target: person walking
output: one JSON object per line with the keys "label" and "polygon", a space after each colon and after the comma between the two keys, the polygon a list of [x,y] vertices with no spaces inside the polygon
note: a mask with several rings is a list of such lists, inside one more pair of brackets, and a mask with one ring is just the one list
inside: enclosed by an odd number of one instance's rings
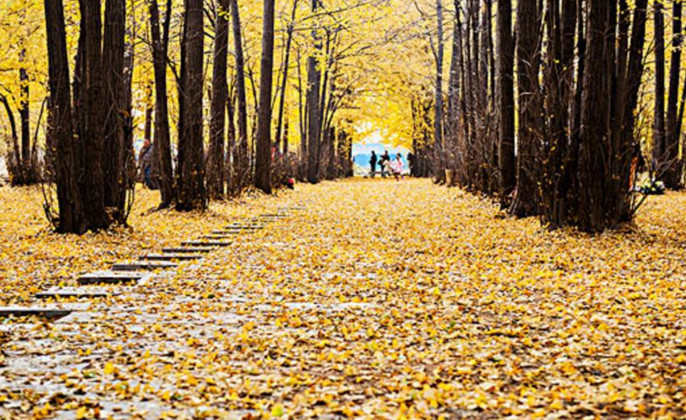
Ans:
{"label": "person walking", "polygon": [[369,161],[370,167],[370,173],[371,179],[375,177],[376,168],[377,164],[377,156],[374,150],[371,153],[370,163]]}
{"label": "person walking", "polygon": [[139,153],[139,166],[143,174],[144,184],[150,189],[156,189],[152,179],[152,169],[153,147],[149,139],[145,139],[144,143]]}

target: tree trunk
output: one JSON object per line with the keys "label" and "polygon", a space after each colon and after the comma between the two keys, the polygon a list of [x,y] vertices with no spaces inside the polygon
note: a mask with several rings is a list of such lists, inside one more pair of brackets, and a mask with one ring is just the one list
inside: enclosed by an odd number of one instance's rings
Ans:
{"label": "tree trunk", "polygon": [[210,198],[221,199],[224,195],[224,158],[225,148],[224,143],[226,119],[226,104],[228,97],[227,73],[228,37],[229,24],[226,14],[229,8],[229,0],[221,0],[218,5],[215,22],[214,57],[212,87],[210,133],[210,146],[208,154],[207,185]]}
{"label": "tree trunk", "polygon": [[444,51],[443,10],[442,0],[436,0],[437,37],[436,42],[436,67],[434,101],[434,145],[436,153],[436,157],[437,170],[435,174],[438,182],[445,182],[445,155],[443,140],[443,72]]}
{"label": "tree trunk", "polygon": [[55,179],[58,202],[58,210],[56,215],[46,209],[51,222],[55,225],[57,231],[63,233],[83,233],[87,227],[83,217],[80,193],[77,182],[75,147],[74,142],[72,118],[69,67],[67,55],[66,35],[62,0],[44,0],[48,58],[48,84],[49,92],[47,138],[47,170],[51,172],[47,174],[47,179]]}
{"label": "tree trunk", "polygon": [[245,79],[245,62],[244,58],[240,16],[237,0],[231,0],[231,17],[234,39],[237,96],[238,102],[237,106],[238,128],[238,152],[234,159],[235,173],[238,178],[237,185],[241,188],[246,184],[248,176],[248,135],[247,112],[247,105]]}
{"label": "tree trunk", "polygon": [[11,157],[8,163],[8,169],[12,179],[11,180],[12,185],[21,185],[23,181],[23,177],[21,171],[21,153],[18,141],[18,136],[15,118],[13,111],[7,99],[4,95],[0,94],[0,103],[2,103],[6,111],[10,127],[13,149],[13,157],[9,152],[7,157]]}
{"label": "tree trunk", "polygon": [[[283,70],[282,81],[280,89],[280,96],[278,114],[276,133],[275,142],[278,146],[282,141],[282,131],[286,94],[286,90],[288,83],[288,78],[290,59],[291,48],[294,29],[294,25],[298,4],[298,0],[293,0],[293,7],[291,15],[291,19],[288,25],[287,32],[287,37],[285,49],[285,56],[283,66]],[[283,146],[284,155],[286,154],[288,149],[287,138],[283,137]]]}
{"label": "tree trunk", "polygon": [[108,227],[109,223],[105,207],[105,176],[103,167],[104,155],[109,159],[113,158],[104,152],[104,134],[105,110],[102,106],[104,87],[102,59],[102,28],[100,0],[80,0],[81,22],[80,27],[81,31],[80,36],[83,40],[83,48],[80,65],[80,107],[77,117],[80,121],[79,136],[81,151],[77,156],[81,163],[78,167],[81,168],[79,179],[87,230],[98,230]]}
{"label": "tree trunk", "polygon": [[681,128],[678,123],[677,108],[679,89],[681,58],[682,30],[682,0],[673,0],[673,10],[672,17],[673,21],[672,38],[672,51],[670,67],[669,87],[669,91],[667,107],[667,119],[665,139],[665,159],[669,164],[664,176],[665,187],[672,189],[678,189],[682,187],[681,177],[682,173],[681,165],[679,161],[679,146],[681,134]]}
{"label": "tree trunk", "polygon": [[262,54],[260,76],[260,99],[257,134],[255,180],[255,186],[267,194],[271,194],[271,131],[272,109],[271,100],[272,94],[273,72],[274,40],[274,12],[275,0],[264,0],[263,34],[262,45]]}
{"label": "tree trunk", "polygon": [[613,71],[610,70],[614,65],[614,38],[610,34],[615,30],[612,18],[617,0],[608,0],[603,2],[589,1],[588,8],[587,50],[583,83],[579,161],[578,167],[579,197],[577,217],[580,229],[591,232],[599,232],[609,227],[614,214],[608,214],[606,203],[615,197],[607,197],[606,185],[612,157],[608,155],[608,146],[611,137],[610,122]]}
{"label": "tree trunk", "polygon": [[496,80],[497,86],[497,92],[499,127],[498,151],[500,178],[500,201],[503,206],[509,204],[509,197],[515,187],[516,180],[515,175],[515,139],[514,94],[513,74],[514,70],[514,46],[512,30],[512,13],[511,0],[498,0],[497,21],[497,59],[498,75]]}
{"label": "tree trunk", "polygon": [[156,0],[149,0],[150,25],[152,38],[153,60],[155,84],[155,110],[154,151],[159,171],[158,183],[160,190],[160,208],[165,208],[170,206],[174,197],[173,172],[171,149],[170,130],[168,104],[166,71],[170,21],[172,6],[172,0],[167,0],[165,14],[165,19],[163,23],[162,34],[160,34],[159,9]]}
{"label": "tree trunk", "polygon": [[[19,165],[21,176],[21,185],[27,185],[31,184],[36,181],[35,172],[31,160],[30,120],[30,108],[29,81],[27,69],[22,66],[19,71],[19,77],[21,85],[21,101],[19,110],[21,130],[21,160]],[[20,57],[23,63],[26,50],[22,50]]]}
{"label": "tree trunk", "polygon": [[[307,178],[310,183],[319,183],[320,161],[321,125],[320,114],[320,95],[321,73],[318,65],[317,54],[314,54],[307,59],[308,78],[307,95],[307,138],[308,144],[307,148],[308,158],[308,163]],[[315,50],[322,50],[321,40],[315,26],[312,32],[313,41]],[[312,0],[312,11],[316,13],[318,6],[318,0]]]}
{"label": "tree trunk", "polygon": [[668,164],[665,159],[665,117],[664,113],[665,89],[665,59],[664,36],[664,28],[663,5],[658,1],[654,3],[654,26],[655,48],[655,93],[653,137],[653,158],[654,170],[658,171],[657,175],[661,175]]}
{"label": "tree trunk", "polygon": [[180,211],[187,211],[206,208],[206,195],[204,185],[203,121],[203,4],[202,0],[185,0],[184,23],[184,32],[182,53],[183,67],[181,74],[181,83],[180,110],[179,114],[181,122],[179,136],[177,182],[177,194],[176,209]]}
{"label": "tree trunk", "polygon": [[540,120],[539,77],[540,46],[539,41],[540,13],[537,7],[537,0],[519,0],[517,7],[517,43],[516,50],[517,56],[519,121],[518,128],[518,156],[516,170],[517,180],[515,197],[509,212],[519,217],[531,216],[538,213],[539,192],[537,185],[537,133],[541,132]]}
{"label": "tree trunk", "polygon": [[128,184],[127,174],[122,164],[125,151],[125,128],[127,116],[126,109],[126,87],[124,74],[125,36],[125,0],[107,0],[106,4],[103,48],[102,53],[102,69],[104,73],[105,97],[102,99],[105,105],[104,148],[107,158],[103,160],[105,183],[104,187],[105,203],[115,221],[125,224],[125,195]]}

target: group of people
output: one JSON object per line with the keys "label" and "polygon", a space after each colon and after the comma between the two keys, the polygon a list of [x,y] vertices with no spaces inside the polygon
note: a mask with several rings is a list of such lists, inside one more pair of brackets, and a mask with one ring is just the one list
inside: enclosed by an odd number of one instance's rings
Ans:
{"label": "group of people", "polygon": [[384,178],[388,176],[394,176],[397,181],[403,176],[403,161],[400,153],[399,152],[393,160],[386,149],[379,159],[375,151],[371,151],[370,166],[370,175],[373,179],[376,173],[377,164],[379,165],[381,176]]}

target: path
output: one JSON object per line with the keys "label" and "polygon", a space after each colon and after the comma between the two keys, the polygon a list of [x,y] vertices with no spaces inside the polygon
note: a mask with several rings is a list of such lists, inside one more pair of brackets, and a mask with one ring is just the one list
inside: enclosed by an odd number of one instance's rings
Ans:
{"label": "path", "polygon": [[672,196],[668,205],[658,200],[646,210],[646,218],[660,211],[664,224],[647,224],[642,233],[605,235],[595,238],[565,232],[545,233],[535,220],[504,220],[493,205],[455,189],[448,191],[422,180],[399,182],[374,180],[301,186],[299,191],[276,201],[282,206],[306,203],[306,211],[275,220],[264,229],[239,235],[231,246],[210,253],[200,262],[183,263],[180,270],[153,278],[146,285],[117,288],[122,294],[87,301],[85,310],[46,324],[11,323],[2,328],[11,332],[2,345],[5,361],[0,363],[0,415],[32,417],[35,413],[67,418],[77,415],[129,418],[133,412],[152,419],[167,414],[240,418],[248,414],[288,415],[292,417],[414,414],[499,417],[511,414],[529,416],[550,412],[575,416],[598,414],[654,414],[669,407],[676,417],[683,416],[686,387],[686,293],[686,251],[675,232],[677,215],[686,209],[684,196]]}

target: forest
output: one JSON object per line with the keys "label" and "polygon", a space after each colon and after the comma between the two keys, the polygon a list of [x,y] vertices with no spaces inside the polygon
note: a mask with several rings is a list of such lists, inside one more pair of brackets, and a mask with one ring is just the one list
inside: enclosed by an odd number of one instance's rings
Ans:
{"label": "forest", "polygon": [[0,23],[3,46],[0,75],[4,148],[12,185],[44,184],[46,214],[59,232],[82,232],[126,223],[136,172],[134,140],[144,138],[153,144],[152,178],[160,193],[160,208],[173,207],[181,211],[206,208],[208,200],[237,196],[251,186],[268,193],[292,178],[312,183],[351,175],[351,145],[376,132],[391,144],[407,146],[416,158],[412,174],[492,196],[517,217],[538,216],[551,228],[572,225],[593,233],[631,221],[644,199],[639,184],[649,187],[657,183],[675,191],[683,186],[682,137],[685,83],[682,67],[682,3],[657,1],[507,0],[419,1],[369,0],[253,2],[225,1],[67,1],[9,0]]}

